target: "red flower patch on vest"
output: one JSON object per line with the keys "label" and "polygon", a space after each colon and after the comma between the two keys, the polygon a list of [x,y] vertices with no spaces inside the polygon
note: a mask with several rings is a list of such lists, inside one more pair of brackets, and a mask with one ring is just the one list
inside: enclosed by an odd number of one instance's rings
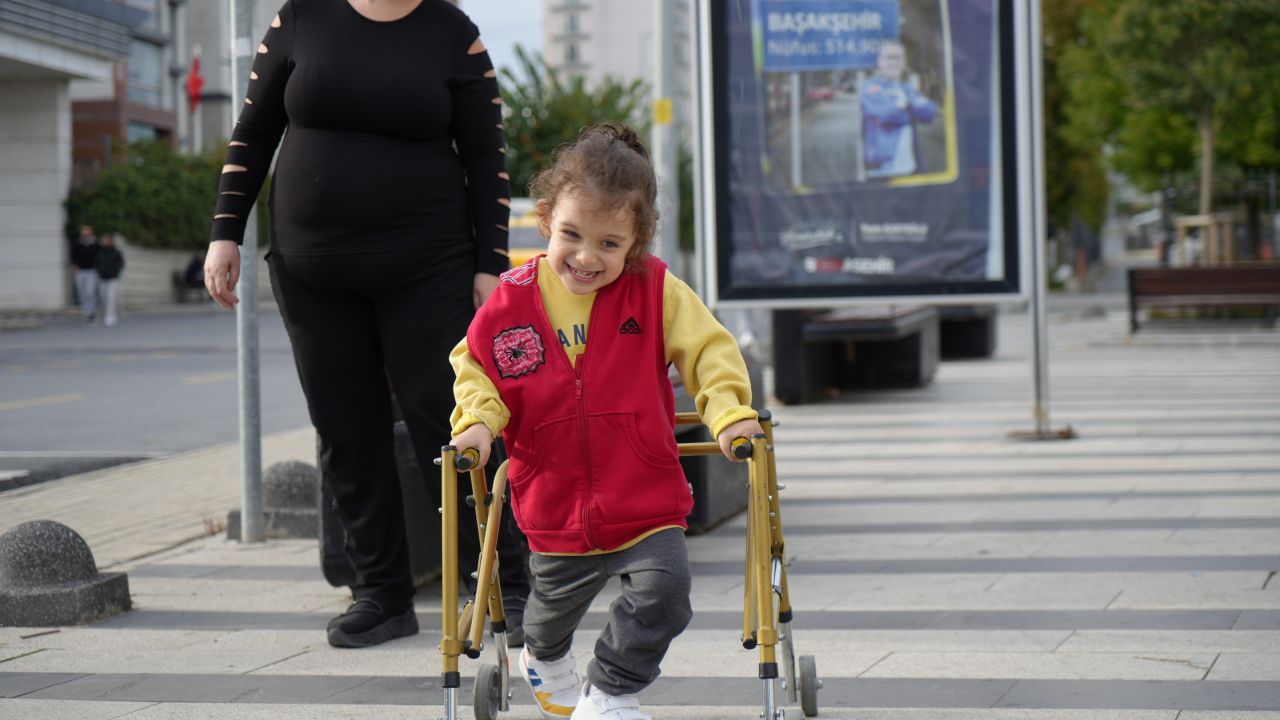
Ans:
{"label": "red flower patch on vest", "polygon": [[502,378],[516,378],[533,372],[545,362],[545,347],[542,339],[531,325],[504,329],[494,338],[493,349],[494,360]]}

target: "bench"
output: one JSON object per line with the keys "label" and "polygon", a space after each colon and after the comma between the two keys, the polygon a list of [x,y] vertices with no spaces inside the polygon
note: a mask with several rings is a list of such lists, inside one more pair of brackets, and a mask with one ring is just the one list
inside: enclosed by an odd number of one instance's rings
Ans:
{"label": "bench", "polygon": [[1139,331],[1139,311],[1144,308],[1162,307],[1175,308],[1230,308],[1260,307],[1265,309],[1265,319],[1269,327],[1275,325],[1276,307],[1280,305],[1280,264],[1203,267],[1143,268],[1128,270],[1128,289],[1131,334]]}
{"label": "bench", "polygon": [[190,295],[196,303],[207,297],[207,290],[202,282],[191,283],[186,281],[184,271],[176,269],[171,272],[171,285],[174,302],[180,304],[188,301]]}
{"label": "bench", "polygon": [[774,394],[785,404],[809,402],[840,391],[854,388],[921,387],[931,382],[935,374],[939,357],[939,313],[936,308],[916,305],[902,306],[858,306],[827,311],[781,310],[774,312],[773,352],[775,373]]}

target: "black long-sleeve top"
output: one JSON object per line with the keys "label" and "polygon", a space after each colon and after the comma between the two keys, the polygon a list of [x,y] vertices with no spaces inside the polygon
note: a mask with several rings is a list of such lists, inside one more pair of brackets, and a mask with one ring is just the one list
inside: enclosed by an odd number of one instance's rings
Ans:
{"label": "black long-sleeve top", "polygon": [[443,0],[426,0],[400,20],[384,22],[367,19],[344,0],[287,0],[257,49],[244,106],[230,141],[213,222],[212,239],[242,241],[248,212],[260,189],[278,144],[280,148],[271,190],[272,250],[280,254],[319,255],[424,249],[440,243],[475,242],[477,272],[499,273],[507,269],[509,198],[499,92],[493,68],[474,24],[458,9]]}

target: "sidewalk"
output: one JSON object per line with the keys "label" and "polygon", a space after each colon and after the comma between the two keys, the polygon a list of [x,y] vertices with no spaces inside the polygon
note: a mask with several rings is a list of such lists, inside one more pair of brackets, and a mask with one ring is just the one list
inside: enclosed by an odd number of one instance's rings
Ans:
{"label": "sidewalk", "polygon": [[[1110,299],[1050,317],[1051,426],[1076,428],[1078,440],[1040,443],[1008,440],[1007,432],[1032,429],[1028,314],[1002,313],[996,359],[942,363],[935,384],[919,390],[858,393],[821,405],[776,408],[779,465],[798,653],[817,656],[822,718],[872,720],[1275,720],[1280,717],[1280,368],[1280,333],[1246,328],[1150,328],[1129,339],[1124,311]],[[368,650],[338,651],[325,644],[323,626],[349,599],[321,579],[316,541],[275,541],[248,547],[205,532],[238,503],[238,454],[228,445],[114,468],[0,494],[0,530],[36,517],[63,521],[86,537],[101,567],[128,571],[135,610],[92,626],[60,629],[0,628],[0,718],[218,718],[377,718],[381,720],[440,717],[439,587],[422,588],[417,599],[423,634]],[[740,518],[688,542],[695,573],[693,626],[674,644],[658,681],[641,697],[656,718],[756,718],[760,710],[755,654],[739,647],[743,524]],[[264,465],[287,457],[314,461],[314,436],[302,429],[264,440]],[[580,660],[588,654],[612,596],[606,593],[589,614],[576,642]],[[516,682],[511,720],[537,719],[528,690]],[[479,663],[463,659],[464,701]]]}

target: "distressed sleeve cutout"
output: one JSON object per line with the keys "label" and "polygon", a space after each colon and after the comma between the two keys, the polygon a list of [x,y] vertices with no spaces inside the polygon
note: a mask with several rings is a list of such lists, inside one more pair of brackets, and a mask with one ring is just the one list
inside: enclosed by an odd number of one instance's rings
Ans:
{"label": "distressed sleeve cutout", "polygon": [[269,48],[264,44],[260,43],[258,50],[257,49],[258,54],[266,54],[269,52]]}
{"label": "distressed sleeve cutout", "polygon": [[498,248],[494,248],[494,252],[500,255],[505,257],[509,257],[509,253],[506,249]]}
{"label": "distressed sleeve cutout", "polygon": [[246,97],[245,99],[245,103],[249,105],[250,105],[254,104],[252,100]]}
{"label": "distressed sleeve cutout", "polygon": [[218,194],[223,195],[246,196],[246,193],[238,191],[223,191]]}
{"label": "distressed sleeve cutout", "polygon": [[497,202],[502,205],[509,208],[511,204],[509,199],[503,198],[497,198]]}
{"label": "distressed sleeve cutout", "polygon": [[246,172],[246,167],[242,165],[227,164],[223,166],[222,173],[224,174],[234,172]]}
{"label": "distressed sleeve cutout", "polygon": [[475,55],[483,53],[487,50],[479,37],[478,36],[477,38],[470,47],[467,52],[468,55]]}
{"label": "distressed sleeve cutout", "polygon": [[250,76],[250,80],[255,80],[259,79],[259,75],[254,71],[251,71]]}
{"label": "distressed sleeve cutout", "polygon": [[498,75],[494,69],[490,69],[482,75],[486,78],[494,78]]}
{"label": "distressed sleeve cutout", "polygon": [[221,213],[223,214],[218,214],[214,216],[214,220],[225,219],[238,218],[238,215],[226,213]]}
{"label": "distressed sleeve cutout", "polygon": [[274,18],[270,26],[270,27],[275,28],[281,28],[282,24],[279,14],[277,14]]}
{"label": "distressed sleeve cutout", "polygon": [[508,231],[508,227],[504,225],[499,224],[495,224],[496,228],[502,231]]}
{"label": "distressed sleeve cutout", "polygon": [[502,102],[501,97],[494,97],[491,102],[496,105],[501,105]]}
{"label": "distressed sleeve cutout", "polygon": [[503,148],[499,148],[498,150],[501,154],[505,155],[506,153],[505,147]]}
{"label": "distressed sleeve cutout", "polygon": [[240,141],[232,141],[229,143],[229,147],[248,147],[247,143]]}
{"label": "distressed sleeve cutout", "polygon": [[506,172],[498,172],[498,177],[504,180],[510,180],[510,175]]}

